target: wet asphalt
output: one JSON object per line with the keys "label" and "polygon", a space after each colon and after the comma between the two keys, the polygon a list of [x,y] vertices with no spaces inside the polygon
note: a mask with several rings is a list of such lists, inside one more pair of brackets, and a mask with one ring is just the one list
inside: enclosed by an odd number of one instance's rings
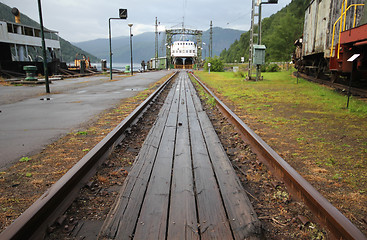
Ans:
{"label": "wet asphalt", "polygon": [[170,73],[169,71],[161,71],[157,72],[138,73],[133,76],[128,77],[114,76],[114,81],[109,81],[109,76],[102,75],[55,81],[50,84],[51,94],[45,94],[45,85],[29,86],[0,86],[0,170],[3,170],[15,163],[22,157],[31,155],[41,151],[44,147],[60,138],[62,136],[76,129],[91,120],[101,112],[114,106],[122,99],[134,96],[139,92],[147,88],[153,83]]}

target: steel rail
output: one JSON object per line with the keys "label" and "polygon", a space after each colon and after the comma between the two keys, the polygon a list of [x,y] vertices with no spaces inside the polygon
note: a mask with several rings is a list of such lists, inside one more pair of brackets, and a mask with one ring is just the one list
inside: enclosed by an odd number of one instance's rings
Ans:
{"label": "steel rail", "polygon": [[359,229],[354,225],[337,209],[326,199],[309,183],[294,169],[252,130],[216,96],[193,74],[192,75],[196,81],[202,86],[205,91],[215,99],[217,107],[228,120],[230,122],[235,126],[241,135],[242,139],[251,146],[252,151],[256,153],[259,160],[264,163],[272,169],[274,174],[278,177],[286,184],[287,188],[297,199],[302,200],[317,217],[321,224],[325,225],[328,228],[335,239],[352,239],[365,240],[367,239]]}
{"label": "steel rail", "polygon": [[162,91],[177,73],[175,72],[153,93],[143,102],[127,117],[100,142],[92,149],[62,177],[54,184],[34,203],[0,234],[0,239],[43,239],[47,229],[58,217],[64,213],[77,196],[80,189],[96,172],[97,166],[102,163],[117,144],[122,141],[125,132],[147,109],[152,102]]}

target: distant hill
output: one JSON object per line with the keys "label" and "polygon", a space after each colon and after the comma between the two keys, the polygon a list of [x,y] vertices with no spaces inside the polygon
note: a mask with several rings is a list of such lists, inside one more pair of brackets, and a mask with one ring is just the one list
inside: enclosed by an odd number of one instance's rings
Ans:
{"label": "distant hill", "polygon": [[[143,60],[146,61],[154,57],[155,43],[155,32],[147,32],[133,36],[133,52],[134,62],[139,63]],[[228,48],[233,41],[240,38],[243,31],[215,27],[213,30],[213,55],[219,55],[223,49]],[[101,59],[109,59],[109,39],[96,39],[96,40],[74,43],[73,44],[86,51],[91,53]],[[112,37],[113,61],[122,63],[130,61],[130,44],[128,35],[123,37]],[[159,35],[159,56],[165,56],[165,33],[162,31]],[[205,50],[203,51],[203,55],[209,56],[208,48],[210,35],[209,30],[203,32],[203,40],[206,44]]]}
{"label": "distant hill", "polygon": [[[63,61],[67,62],[73,62],[75,58],[76,54],[83,54],[91,59],[92,62],[96,62],[100,60],[99,59],[93,55],[71,44],[71,43],[60,37],[60,42]],[[14,16],[11,12],[11,8],[8,6],[0,2],[0,19],[10,22],[14,22]],[[30,26],[39,28],[39,23],[33,20],[24,14],[21,13],[21,23]],[[19,8],[20,12],[22,12],[22,8]],[[57,31],[57,29],[54,30]]]}
{"label": "distant hill", "polygon": [[[292,0],[292,2],[282,9],[269,17],[262,20],[262,42],[266,47],[266,55],[265,59],[267,62],[272,61],[290,61],[292,52],[294,51],[294,41],[302,36],[303,30],[304,12],[310,1],[300,0]],[[223,50],[220,56],[225,62],[229,62],[240,61],[241,57],[245,57],[245,61],[248,61],[250,32],[242,34],[240,40],[236,40],[228,49]]]}

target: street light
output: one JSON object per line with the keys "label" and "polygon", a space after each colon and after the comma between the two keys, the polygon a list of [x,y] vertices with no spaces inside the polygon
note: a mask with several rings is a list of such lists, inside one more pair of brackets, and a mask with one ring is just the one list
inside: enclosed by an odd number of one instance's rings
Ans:
{"label": "street light", "polygon": [[109,47],[110,53],[109,51],[110,59],[110,80],[112,80],[112,53],[111,32],[111,20],[113,19],[118,20],[127,19],[127,9],[119,9],[119,18],[109,18]]}
{"label": "street light", "polygon": [[42,15],[41,0],[38,0],[38,4],[40,23],[41,35],[42,43],[43,61],[44,70],[45,80],[46,89],[46,93],[50,93],[49,84],[48,74],[47,63],[47,59],[45,42],[44,33],[43,20]]}
{"label": "street light", "polygon": [[203,42],[204,48],[203,46],[204,52],[204,61],[206,58],[206,47],[205,49],[206,44],[207,43]]}
{"label": "street light", "polygon": [[258,25],[259,26],[258,29],[258,45],[261,45],[261,9],[262,9],[261,5],[264,4],[277,4],[278,2],[278,0],[269,0],[266,2],[262,2],[262,0],[260,0],[258,3],[259,8]]}
{"label": "street light", "polygon": [[131,70],[131,75],[133,75],[133,60],[132,45],[132,35],[133,37],[132,32],[131,34],[133,24],[132,25],[131,23],[127,25],[130,27],[130,45],[131,61],[131,67],[130,72]]}
{"label": "street light", "polygon": [[[269,0],[266,2],[261,1],[263,0],[258,0],[259,13],[258,14],[258,45],[261,45],[261,12],[262,8],[261,5],[264,4],[277,4],[278,2],[278,0]],[[260,65],[257,65],[256,68],[256,81],[258,81],[261,75],[261,72]]]}

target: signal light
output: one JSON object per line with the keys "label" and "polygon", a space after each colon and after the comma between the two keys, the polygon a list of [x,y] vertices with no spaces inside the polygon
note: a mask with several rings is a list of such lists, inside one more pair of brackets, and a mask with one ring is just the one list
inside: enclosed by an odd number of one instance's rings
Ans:
{"label": "signal light", "polygon": [[119,9],[119,15],[120,19],[127,19],[127,9]]}

